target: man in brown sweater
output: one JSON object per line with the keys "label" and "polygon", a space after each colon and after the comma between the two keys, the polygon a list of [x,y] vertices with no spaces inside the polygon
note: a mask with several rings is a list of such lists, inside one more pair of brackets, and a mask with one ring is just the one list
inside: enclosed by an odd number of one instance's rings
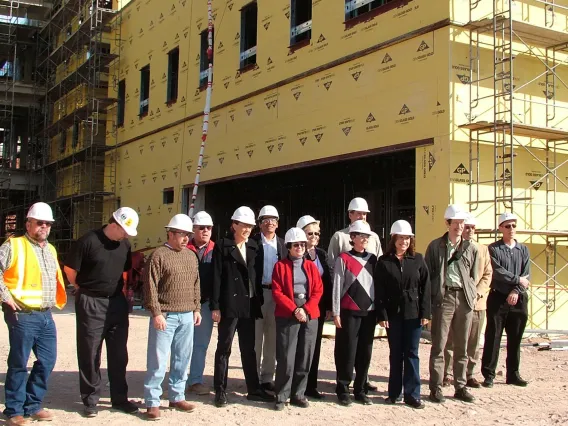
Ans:
{"label": "man in brown sweater", "polygon": [[185,390],[188,368],[192,353],[194,325],[199,326],[201,322],[200,286],[197,255],[186,247],[193,227],[191,219],[185,214],[176,214],[167,225],[167,242],[152,253],[148,261],[144,276],[144,307],[151,312],[148,337],[147,372],[144,384],[144,394],[147,410],[146,415],[149,420],[157,420],[160,416],[160,399],[162,392],[161,385],[164,379],[171,350],[171,358],[168,388],[169,406],[186,412],[192,412],[196,407],[185,400]]}

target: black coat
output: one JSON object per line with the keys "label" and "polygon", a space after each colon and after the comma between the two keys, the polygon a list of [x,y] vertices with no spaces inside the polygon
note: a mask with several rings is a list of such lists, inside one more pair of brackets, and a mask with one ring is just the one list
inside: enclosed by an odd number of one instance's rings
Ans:
{"label": "black coat", "polygon": [[[327,311],[331,311],[332,307],[332,299],[333,285],[330,271],[328,263],[328,256],[326,251],[316,246],[316,255],[319,260],[321,264],[323,269],[323,273],[321,277],[323,285],[323,295],[320,300],[319,304],[320,314],[321,317],[325,317]],[[311,260],[307,250],[306,251],[305,258]]]}
{"label": "black coat", "polygon": [[[258,247],[255,262],[256,282],[259,287],[262,288],[262,284],[264,261],[264,252],[260,233],[251,238],[256,242]],[[286,257],[288,252],[283,239],[277,236],[277,252],[278,260],[281,260]]]}
{"label": "black coat", "polygon": [[[233,239],[224,238],[215,244],[215,251],[213,255],[214,269],[213,290],[210,305],[212,310],[221,310],[221,317],[236,318],[262,318],[261,310],[262,300],[262,289],[256,284],[255,275],[255,263],[257,244],[250,238],[246,244],[246,265]],[[249,280],[252,284],[253,298],[249,294]]]}
{"label": "black coat", "polygon": [[429,273],[422,255],[417,253],[413,256],[405,256],[401,262],[394,254],[385,254],[379,258],[374,273],[374,280],[377,292],[376,298],[378,302],[377,316],[379,321],[386,321],[395,316],[401,316],[405,319],[431,319],[431,290]]}

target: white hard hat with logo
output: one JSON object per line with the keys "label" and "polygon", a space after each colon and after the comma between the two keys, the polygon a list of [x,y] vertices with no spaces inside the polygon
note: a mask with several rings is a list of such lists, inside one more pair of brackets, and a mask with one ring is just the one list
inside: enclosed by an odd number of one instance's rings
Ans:
{"label": "white hard hat with logo", "polygon": [[200,211],[195,214],[193,218],[193,225],[202,226],[213,226],[213,223],[212,218],[209,214],[204,211]]}
{"label": "white hard hat with logo", "polygon": [[285,235],[285,244],[297,242],[307,242],[307,237],[305,233],[302,229],[298,227],[295,227],[288,230]]}
{"label": "white hard hat with logo", "polygon": [[349,233],[359,233],[368,235],[372,235],[372,230],[371,232],[370,225],[365,221],[361,220],[357,220],[352,223],[349,227]]}
{"label": "white hard hat with logo", "polygon": [[367,202],[365,199],[360,197],[356,197],[350,201],[348,208],[348,211],[356,211],[368,213],[370,212]]}
{"label": "white hard hat with logo", "polygon": [[164,227],[167,229],[174,229],[187,232],[193,232],[193,224],[191,219],[188,215],[182,214],[175,214],[169,222],[167,226]]}
{"label": "white hard hat with logo", "polygon": [[113,213],[113,217],[116,221],[124,230],[128,235],[133,237],[137,235],[137,228],[139,221],[138,215],[135,210],[129,207],[121,207]]}
{"label": "white hard hat with logo", "polygon": [[254,226],[256,224],[254,212],[249,207],[245,206],[241,206],[235,210],[231,218],[231,220]]}
{"label": "white hard hat with logo", "polygon": [[504,213],[502,213],[499,217],[498,225],[500,226],[503,223],[507,221],[515,220],[516,222],[518,219],[518,218],[514,213],[506,212]]}
{"label": "white hard hat with logo", "polygon": [[404,220],[396,220],[391,227],[390,231],[390,235],[414,236],[410,223]]}
{"label": "white hard hat with logo", "polygon": [[476,217],[470,213],[467,213],[467,218],[466,218],[464,223],[465,225],[476,226],[477,224]]}
{"label": "white hard hat with logo", "polygon": [[54,222],[53,213],[51,207],[47,204],[43,202],[38,202],[33,204],[29,210],[26,218],[30,218],[43,221]]}
{"label": "white hard hat with logo", "polygon": [[258,216],[259,220],[264,217],[274,217],[278,219],[279,219],[279,215],[277,210],[274,206],[270,205],[265,205],[267,206],[262,207]]}
{"label": "white hard hat with logo", "polygon": [[314,224],[314,223],[319,225],[320,221],[309,215],[303,215],[297,222],[296,227],[302,229],[306,227],[307,225]]}
{"label": "white hard hat with logo", "polygon": [[460,206],[456,204],[452,204],[447,207],[445,211],[444,218],[447,220],[453,219],[458,220],[465,220],[467,217],[467,212]]}

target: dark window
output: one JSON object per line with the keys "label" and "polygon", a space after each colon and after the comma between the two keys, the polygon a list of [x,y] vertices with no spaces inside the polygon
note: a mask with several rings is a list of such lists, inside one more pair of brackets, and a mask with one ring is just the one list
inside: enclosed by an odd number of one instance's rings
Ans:
{"label": "dark window", "polygon": [[172,103],[177,100],[178,92],[179,70],[179,48],[176,48],[168,53],[168,70],[167,93],[167,103]]}
{"label": "dark window", "polygon": [[247,66],[256,64],[257,36],[257,22],[258,10],[256,0],[244,7],[241,11],[241,38],[240,61],[240,67],[243,68]]}
{"label": "dark window", "polygon": [[291,46],[302,41],[311,39],[312,17],[312,0],[292,0],[291,7],[291,38]]}
{"label": "dark window", "polygon": [[139,115],[144,116],[148,114],[149,108],[149,102],[150,80],[150,66],[148,65],[141,69],[140,73],[141,77],[140,90],[140,111]]}
{"label": "dark window", "polygon": [[63,130],[60,135],[60,139],[59,152],[64,154],[66,147],[67,129]]}
{"label": "dark window", "polygon": [[72,143],[72,147],[75,148],[78,146],[79,140],[80,121],[75,121],[74,126],[73,124]]}
{"label": "dark window", "polygon": [[[202,87],[206,86],[208,78],[208,73],[209,59],[207,55],[208,45],[208,30],[204,30],[200,36],[201,40],[200,51],[200,65],[199,86]],[[214,29],[212,32],[212,46],[214,46]],[[210,62],[213,63],[213,55]]]}
{"label": "dark window", "polygon": [[365,13],[396,0],[345,0],[345,19],[347,20],[355,18]]}
{"label": "dark window", "polygon": [[118,99],[117,122],[117,127],[121,127],[124,125],[125,113],[125,99],[126,95],[125,80],[121,80],[118,84]]}
{"label": "dark window", "polygon": [[163,190],[163,204],[173,204],[174,202],[174,189],[172,188],[167,188]]}
{"label": "dark window", "polygon": [[184,187],[182,191],[182,213],[187,214],[189,211],[192,195],[192,188],[190,187]]}

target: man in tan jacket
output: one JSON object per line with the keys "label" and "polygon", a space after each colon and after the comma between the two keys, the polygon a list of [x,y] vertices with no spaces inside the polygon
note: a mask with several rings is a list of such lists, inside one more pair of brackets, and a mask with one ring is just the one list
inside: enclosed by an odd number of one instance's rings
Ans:
{"label": "man in tan jacket", "polygon": [[[487,246],[476,242],[473,239],[476,227],[476,218],[472,215],[468,213],[468,217],[465,221],[463,236],[464,240],[469,240],[477,246],[478,250],[478,268],[477,301],[474,309],[467,347],[468,362],[466,371],[467,381],[466,385],[471,388],[478,388],[482,385],[472,376],[480,355],[479,346],[479,341],[486,315],[487,301],[487,297],[490,287],[492,275],[492,270],[491,261]],[[450,332],[445,350],[445,367],[443,385],[448,386],[451,384],[450,371],[452,364],[453,349],[452,344],[452,337]]]}

